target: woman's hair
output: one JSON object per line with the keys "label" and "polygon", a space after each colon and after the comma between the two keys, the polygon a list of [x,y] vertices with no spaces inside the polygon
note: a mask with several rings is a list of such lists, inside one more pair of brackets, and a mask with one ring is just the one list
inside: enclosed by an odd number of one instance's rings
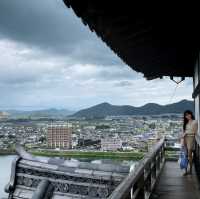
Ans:
{"label": "woman's hair", "polygon": [[188,124],[188,119],[186,118],[186,114],[190,114],[192,119],[194,120],[195,119],[192,111],[188,110],[186,110],[185,112],[184,110],[183,123],[183,129],[185,132],[186,126],[187,122]]}

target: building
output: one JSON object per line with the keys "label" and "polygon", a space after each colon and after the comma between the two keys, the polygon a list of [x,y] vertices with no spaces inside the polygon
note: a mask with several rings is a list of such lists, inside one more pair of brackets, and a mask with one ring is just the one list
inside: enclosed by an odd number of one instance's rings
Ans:
{"label": "building", "polygon": [[0,110],[0,120],[4,120],[8,119],[9,115],[7,112],[1,112]]}
{"label": "building", "polygon": [[121,149],[122,147],[122,140],[118,138],[108,138],[104,139],[101,139],[101,150],[104,151],[114,151],[118,149]]}
{"label": "building", "polygon": [[48,126],[47,133],[47,137],[48,147],[51,148],[56,149],[54,148],[65,149],[70,149],[72,144],[72,127],[68,124],[58,124],[60,125],[54,124],[52,124]]}

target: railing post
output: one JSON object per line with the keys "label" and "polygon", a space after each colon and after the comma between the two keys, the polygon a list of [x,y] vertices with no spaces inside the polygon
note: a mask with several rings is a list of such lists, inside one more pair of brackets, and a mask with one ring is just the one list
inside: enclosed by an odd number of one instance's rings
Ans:
{"label": "railing post", "polygon": [[194,153],[195,157],[195,161],[199,162],[200,160],[200,147],[198,141],[198,135],[195,140],[195,155]]}
{"label": "railing post", "polygon": [[144,189],[145,197],[149,195],[151,191],[152,174],[151,165],[151,160],[146,166],[144,169],[145,173],[144,171]]}
{"label": "railing post", "polygon": [[165,143],[164,143],[161,148],[161,161],[163,164],[165,157],[165,152],[164,147],[165,149]]}
{"label": "railing post", "polygon": [[195,161],[199,160],[199,149],[196,139],[195,142],[195,149],[194,153],[195,151],[194,155]]}
{"label": "railing post", "polygon": [[154,158],[153,156],[151,170],[152,170],[151,173],[151,190],[152,188],[153,183],[156,181],[157,165],[157,152]]}
{"label": "railing post", "polygon": [[[157,169],[157,173],[158,173],[160,169],[161,157],[161,149],[158,153],[157,158],[157,165],[156,163]],[[157,174],[156,175],[157,177]]]}
{"label": "railing post", "polygon": [[138,194],[137,199],[145,199],[145,190],[144,175],[144,171],[143,174],[138,182],[137,186],[140,190]]}
{"label": "railing post", "polygon": [[127,199],[132,199],[132,195],[131,197],[132,193],[132,192],[131,190],[126,198]]}

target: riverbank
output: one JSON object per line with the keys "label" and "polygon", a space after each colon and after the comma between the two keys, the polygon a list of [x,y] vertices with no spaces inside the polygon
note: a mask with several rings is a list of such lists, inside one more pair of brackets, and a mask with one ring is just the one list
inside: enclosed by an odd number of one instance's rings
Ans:
{"label": "riverbank", "polygon": [[3,199],[4,199],[8,198],[8,195],[9,194],[5,193],[4,189],[6,185],[9,181],[11,173],[12,165],[11,167],[13,159],[15,159],[16,156],[14,155],[7,155],[3,154],[5,155],[0,155],[0,169],[1,167],[0,174],[0,198]]}
{"label": "riverbank", "polygon": [[31,154],[39,156],[57,157],[69,157],[86,158],[98,158],[115,159],[124,159],[135,160],[139,160],[143,158],[144,157],[144,153],[140,152],[104,152],[98,151],[100,152],[86,151],[43,151],[45,150],[40,151],[32,150],[28,152],[32,153]]}
{"label": "riverbank", "polygon": [[15,150],[7,149],[5,150],[0,150],[0,155],[16,155],[16,151]]}
{"label": "riverbank", "polygon": [[[46,150],[29,150],[28,152],[34,155],[38,156],[57,157],[64,157],[91,158],[113,159],[120,159],[135,160],[139,160],[143,158],[144,157],[144,153],[142,152],[113,152],[91,151],[56,151],[50,150],[52,151]],[[0,150],[0,155],[16,155],[16,154],[15,150],[9,149],[5,150]]]}

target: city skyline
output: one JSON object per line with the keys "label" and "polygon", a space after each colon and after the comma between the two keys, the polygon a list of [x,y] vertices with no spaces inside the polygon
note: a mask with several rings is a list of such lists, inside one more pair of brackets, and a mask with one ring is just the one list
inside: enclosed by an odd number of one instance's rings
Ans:
{"label": "city skyline", "polygon": [[[179,85],[174,95],[176,84],[167,78],[148,81],[144,79],[142,74],[134,71],[126,65],[97,37],[95,33],[90,32],[89,28],[83,25],[80,19],[76,17],[71,9],[67,9],[62,1],[53,1],[47,0],[41,1],[37,0],[33,2],[23,0],[16,2],[9,0],[2,0],[0,3],[0,51],[1,55],[0,62],[0,84],[1,94],[0,109],[29,109],[64,108],[72,110],[77,110],[105,102],[117,105],[125,105],[140,106],[149,103],[167,104],[176,102],[185,99],[192,100],[192,79],[187,78],[184,82]],[[48,9],[45,8],[48,3]]]}

